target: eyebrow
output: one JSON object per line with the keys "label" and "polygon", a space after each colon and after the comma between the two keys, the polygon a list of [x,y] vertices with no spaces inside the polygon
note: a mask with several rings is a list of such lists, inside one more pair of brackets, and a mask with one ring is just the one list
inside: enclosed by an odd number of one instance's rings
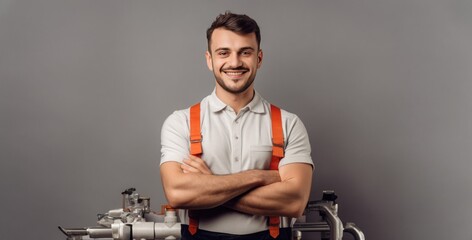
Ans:
{"label": "eyebrow", "polygon": [[[214,52],[223,51],[231,51],[231,49],[226,47],[221,47],[223,48],[218,48],[214,50]],[[244,47],[240,49],[237,51],[240,52],[247,50],[251,50],[254,51],[256,50],[252,47]]]}
{"label": "eyebrow", "polygon": [[244,47],[240,49],[239,52],[245,51],[246,50],[250,50],[254,51],[256,50],[252,47]]}

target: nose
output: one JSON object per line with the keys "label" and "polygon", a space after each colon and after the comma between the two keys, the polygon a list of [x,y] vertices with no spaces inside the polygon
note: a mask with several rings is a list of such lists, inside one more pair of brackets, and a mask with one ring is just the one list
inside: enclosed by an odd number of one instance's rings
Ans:
{"label": "nose", "polygon": [[227,67],[232,68],[237,68],[242,66],[242,62],[240,58],[239,54],[233,54],[230,56],[229,63],[228,61],[229,66]]}

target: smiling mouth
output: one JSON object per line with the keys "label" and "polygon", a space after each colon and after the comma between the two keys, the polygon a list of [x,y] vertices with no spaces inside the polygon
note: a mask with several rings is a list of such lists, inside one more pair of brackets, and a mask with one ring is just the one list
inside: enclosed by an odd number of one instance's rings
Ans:
{"label": "smiling mouth", "polygon": [[223,70],[224,73],[228,76],[234,78],[240,77],[247,72],[249,71],[247,70],[241,70],[237,69],[239,70]]}
{"label": "smiling mouth", "polygon": [[238,76],[243,74],[245,72],[225,72],[227,75],[232,76]]}

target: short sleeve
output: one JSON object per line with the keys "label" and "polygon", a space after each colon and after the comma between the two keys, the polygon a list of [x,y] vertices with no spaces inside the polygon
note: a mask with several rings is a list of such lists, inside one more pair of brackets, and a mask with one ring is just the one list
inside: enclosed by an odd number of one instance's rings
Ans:
{"label": "short sleeve", "polygon": [[160,164],[171,161],[182,163],[183,159],[187,158],[189,154],[189,142],[188,138],[189,134],[188,119],[186,115],[186,110],[182,110],[180,111],[176,111],[167,118],[164,123],[162,127],[161,134],[161,159]]}
{"label": "short sleeve", "polygon": [[283,157],[279,163],[279,167],[287,164],[294,163],[303,163],[310,164],[314,169],[314,165],[311,156],[311,148],[308,135],[305,127],[301,120],[295,115],[285,112],[288,115],[285,124],[285,140],[286,142],[284,159]]}

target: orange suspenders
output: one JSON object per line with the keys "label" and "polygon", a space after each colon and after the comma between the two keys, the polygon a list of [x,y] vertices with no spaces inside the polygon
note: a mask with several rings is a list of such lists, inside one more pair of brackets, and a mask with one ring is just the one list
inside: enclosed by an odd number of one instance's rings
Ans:
{"label": "orange suspenders", "polygon": [[[273,146],[272,149],[272,158],[270,164],[270,170],[278,170],[279,161],[284,157],[284,138],[282,124],[281,109],[271,104],[272,139]],[[200,121],[200,103],[197,103],[190,108],[190,154],[199,157],[202,155],[202,139]],[[268,226],[270,235],[275,239],[279,234],[280,217],[276,216],[270,216],[268,220]],[[191,216],[191,211],[189,211],[189,232],[193,235],[197,232],[198,226],[198,217],[194,216]]]}
{"label": "orange suspenders", "polygon": [[200,103],[193,105],[190,109],[190,154],[195,156],[200,157],[202,153],[202,143],[201,145],[202,139],[200,121]]}
{"label": "orange suspenders", "polygon": [[[278,170],[278,166],[280,161],[284,156],[284,138],[282,126],[281,109],[273,105],[271,105],[271,110],[272,132],[272,145],[273,143],[272,152],[272,157],[270,165],[270,170]],[[279,231],[280,217],[278,216],[270,216],[269,219],[269,227],[268,225],[270,235],[275,238],[279,235]]]}
{"label": "orange suspenders", "polygon": [[[201,145],[202,139],[200,121],[200,103],[197,103],[190,108],[190,154],[201,158],[202,152],[202,143]],[[190,216],[193,214],[189,210],[189,231],[193,236],[197,232],[198,226],[198,216]]]}

